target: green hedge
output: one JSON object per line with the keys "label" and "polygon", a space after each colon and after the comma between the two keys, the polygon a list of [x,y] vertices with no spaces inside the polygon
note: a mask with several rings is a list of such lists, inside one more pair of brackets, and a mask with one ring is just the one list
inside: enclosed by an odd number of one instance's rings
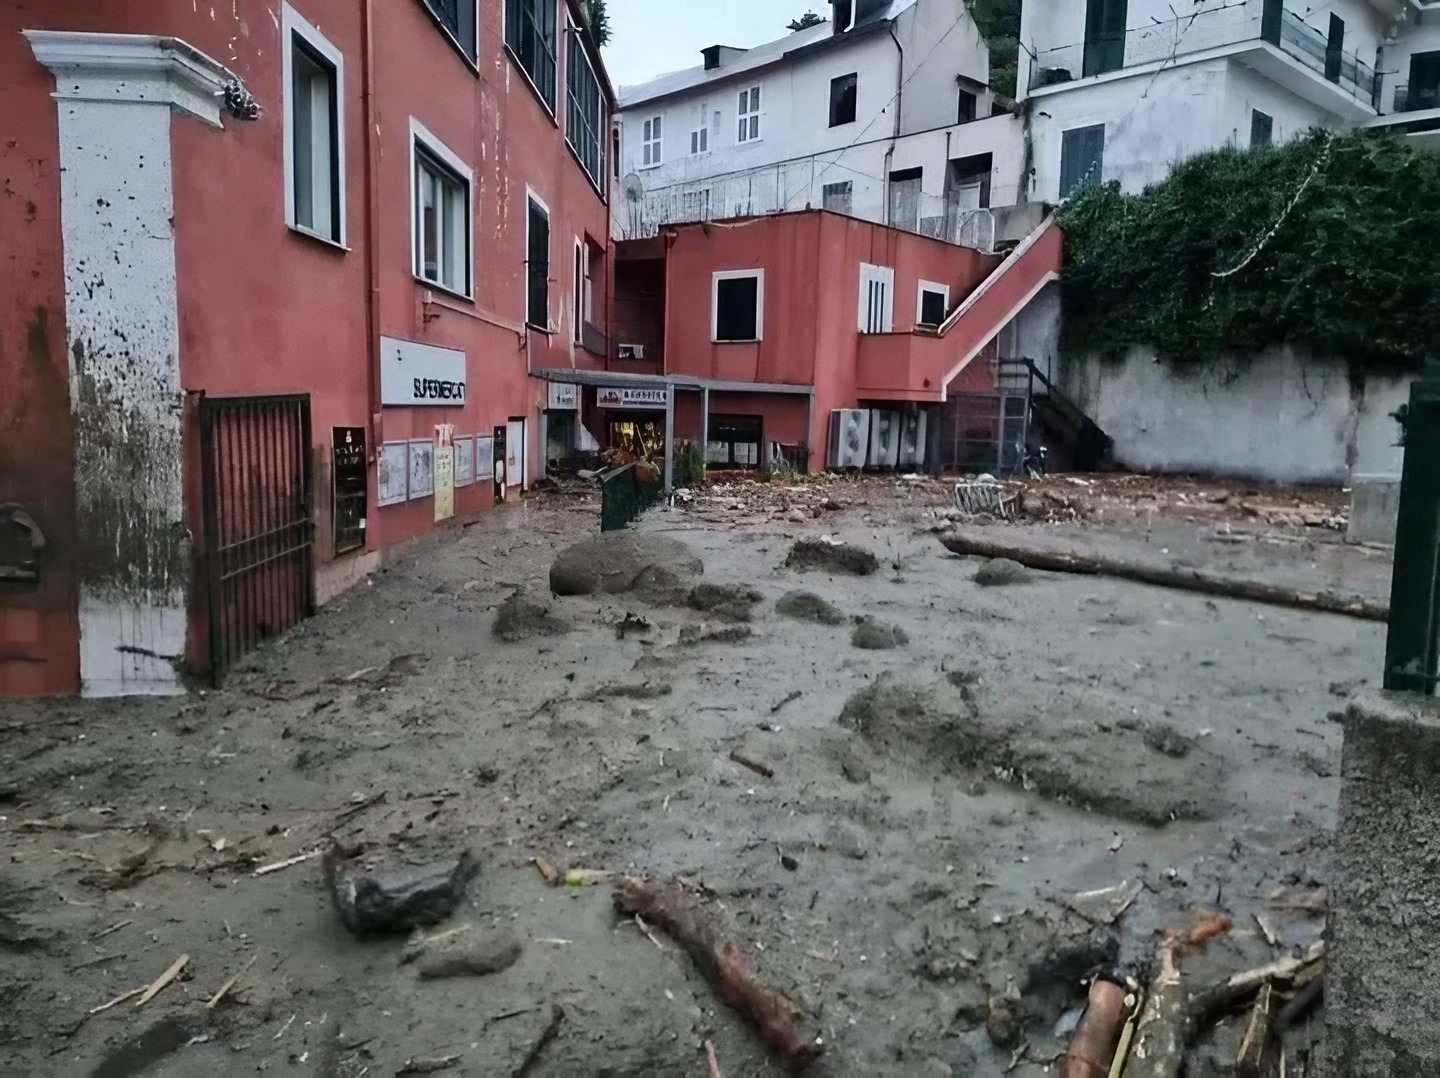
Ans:
{"label": "green hedge", "polygon": [[1135,344],[1152,346],[1163,361],[1179,366],[1198,366],[1282,343],[1303,346],[1316,356],[1346,359],[1355,371],[1417,369],[1426,354],[1440,350],[1440,155],[1412,147],[1403,139],[1361,135],[1336,137],[1317,131],[1281,146],[1250,150],[1228,148],[1201,154],[1177,166],[1167,179],[1137,195],[1122,195],[1114,183],[1088,189],[1066,204],[1059,218],[1067,234],[1064,298],[1064,348],[1114,357]]}

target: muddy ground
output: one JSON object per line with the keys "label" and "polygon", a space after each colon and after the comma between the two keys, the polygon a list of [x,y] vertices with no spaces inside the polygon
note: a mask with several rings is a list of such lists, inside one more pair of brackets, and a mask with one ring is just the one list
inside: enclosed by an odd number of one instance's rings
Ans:
{"label": "muddy ground", "polygon": [[[455,1057],[447,1075],[571,1077],[708,1076],[702,1042],[712,1040],[724,1078],[783,1073],[671,942],[615,917],[608,887],[548,888],[531,862],[681,878],[769,981],[791,993],[825,1037],[825,1055],[812,1073],[837,1077],[1050,1074],[1087,974],[1100,964],[1142,969],[1159,930],[1220,909],[1235,926],[1188,965],[1198,983],[1262,963],[1319,937],[1338,789],[1340,727],[1326,718],[1381,668],[1383,625],[1095,579],[1035,573],[982,586],[977,563],[948,555],[932,534],[949,494],[940,484],[875,480],[712,491],[687,506],[650,511],[639,528],[688,543],[711,583],[753,586],[763,599],[738,606],[628,594],[550,599],[547,573],[557,550],[598,530],[594,497],[541,496],[430,540],[244,664],[223,689],[178,700],[6,703],[0,801],[0,1040],[4,1074],[93,1076],[230,1074],[396,1075],[409,1060]],[[1383,599],[1391,568],[1384,552],[1343,546],[1332,526],[1172,507],[989,526],[988,536],[1182,561]],[[492,975],[426,980],[401,959],[404,939],[357,942],[339,921],[314,858],[257,877],[252,870],[315,850],[330,832],[394,864],[417,864],[473,850],[482,866],[453,921],[520,940],[519,961]],[[793,540],[828,534],[878,554],[880,572],[862,577],[783,567]],[[556,620],[512,643],[492,635],[497,608],[520,586]],[[1196,1048],[1191,1075],[1233,1073],[1234,1021]],[[182,977],[147,1002],[88,1011],[155,979],[185,953]],[[799,589],[820,595],[846,618],[782,616],[776,600]],[[854,647],[856,616],[890,630],[895,647]],[[524,1068],[557,1003],[565,1013],[554,1039]],[[774,770],[770,779],[731,760],[735,751]],[[242,969],[233,991],[211,1010],[204,1003]],[[1072,897],[1129,883],[1119,899]],[[628,612],[654,625],[616,632]]]}

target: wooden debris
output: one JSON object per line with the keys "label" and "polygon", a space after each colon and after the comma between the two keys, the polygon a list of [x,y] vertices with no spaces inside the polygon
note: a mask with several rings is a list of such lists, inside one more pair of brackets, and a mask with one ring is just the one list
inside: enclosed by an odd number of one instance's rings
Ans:
{"label": "wooden debris", "polygon": [[770,714],[776,714],[790,703],[801,698],[803,694],[801,690],[794,690],[788,694],[780,701],[771,707]]}
{"label": "wooden debris", "polygon": [[1267,1060],[1273,1015],[1274,990],[1272,984],[1267,982],[1260,987],[1237,1055],[1236,1066],[1236,1078],[1263,1078],[1268,1073]]}
{"label": "wooden debris", "polygon": [[222,985],[206,1004],[206,1010],[212,1010],[224,999],[238,981],[251,967],[259,956],[253,954],[240,970],[225,981]]}
{"label": "wooden debris", "polygon": [[1198,1026],[1210,1025],[1220,1016],[1240,1006],[1264,985],[1271,982],[1292,984],[1307,973],[1314,974],[1317,969],[1322,969],[1325,956],[1325,943],[1321,941],[1312,946],[1304,956],[1286,959],[1234,975],[1192,996],[1189,1002],[1190,1019]]}
{"label": "wooden debris", "polygon": [[1271,947],[1278,947],[1280,943],[1278,936],[1273,926],[1262,914],[1256,913],[1254,919],[1263,937]]}
{"label": "wooden debris", "polygon": [[715,986],[727,1004],[755,1024],[764,1040],[791,1067],[798,1070],[821,1056],[824,1047],[817,1037],[803,1035],[798,1028],[791,1000],[759,982],[749,968],[747,958],[735,943],[721,942],[715,928],[700,918],[680,884],[629,879],[622,881],[614,894],[617,907],[624,913],[641,916],[670,935],[693,960],[703,976]]}
{"label": "wooden debris", "polygon": [[140,986],[116,997],[105,1003],[91,1009],[87,1013],[92,1016],[111,1009],[147,991],[149,986]]}
{"label": "wooden debris", "polygon": [[559,885],[561,878],[559,871],[546,859],[539,857],[533,857],[532,862],[546,884],[553,887]]}
{"label": "wooden debris", "polygon": [[1371,621],[1388,622],[1389,605],[1357,597],[1305,592],[1261,582],[1221,576],[1204,570],[1151,565],[1115,558],[1048,551],[1002,543],[960,534],[941,536],[941,543],[954,553],[1012,560],[1033,569],[1085,575],[1101,575],[1164,587],[1273,605],[1339,614]]}
{"label": "wooden debris", "polygon": [[550,1042],[554,1040],[565,1017],[564,1009],[559,1004],[552,1004],[550,1018],[537,1039],[519,1064],[511,1073],[511,1078],[522,1078],[530,1072]]}
{"label": "wooden debris", "polygon": [[775,773],[771,767],[736,750],[729,753],[729,759],[734,762],[766,778],[773,778]]}
{"label": "wooden debris", "polygon": [[711,1078],[723,1078],[716,1053],[713,1044],[709,1039],[704,1040],[704,1046]]}
{"label": "wooden debris", "polygon": [[1178,1078],[1184,1065],[1185,1051],[1194,1028],[1194,1016],[1183,983],[1180,961],[1186,951],[1202,947],[1215,937],[1229,931],[1231,923],[1222,913],[1201,913],[1189,931],[1169,931],[1163,935],[1157,947],[1155,971],[1137,1024],[1130,1061],[1124,1071],[1126,1078]]}
{"label": "wooden debris", "polygon": [[296,865],[320,856],[323,851],[318,848],[302,854],[296,855],[290,858],[258,867],[252,874],[256,877],[264,876]]}
{"label": "wooden debris", "polygon": [[359,801],[347,805],[336,812],[333,827],[369,808],[387,801],[388,791],[381,792]]}
{"label": "wooden debris", "polygon": [[136,1005],[138,1007],[145,1005],[167,986],[177,979],[191,957],[187,954],[181,954],[164,973],[144,989]]}
{"label": "wooden debris", "polygon": [[1322,963],[1315,966],[1316,973],[1304,987],[1289,1001],[1281,1008],[1276,1017],[1275,1026],[1278,1030],[1286,1030],[1304,1018],[1323,998],[1325,986]]}
{"label": "wooden debris", "polygon": [[597,886],[609,884],[615,880],[616,874],[612,871],[577,868],[572,868],[565,872],[561,881],[565,887],[574,887]]}
{"label": "wooden debris", "polygon": [[133,919],[127,919],[118,922],[112,925],[91,937],[92,940],[99,940],[133,924]]}
{"label": "wooden debris", "polygon": [[1113,982],[1097,979],[1090,987],[1087,1005],[1062,1059],[1059,1072],[1060,1078],[1107,1078],[1123,1030],[1130,1015],[1126,990]]}
{"label": "wooden debris", "polygon": [[452,1068],[458,1064],[462,1057],[459,1053],[440,1057],[417,1057],[407,1060],[397,1072],[397,1076],[431,1073]]}

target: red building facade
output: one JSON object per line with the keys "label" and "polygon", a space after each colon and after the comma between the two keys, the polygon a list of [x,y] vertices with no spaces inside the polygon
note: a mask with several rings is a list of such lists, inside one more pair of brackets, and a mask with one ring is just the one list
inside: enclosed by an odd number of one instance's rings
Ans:
{"label": "red building facade", "polygon": [[0,233],[7,238],[0,270],[0,642],[0,694],[176,692],[185,673],[225,662],[371,572],[387,548],[484,509],[541,473],[547,388],[533,370],[604,368],[612,279],[608,249],[609,85],[576,1],[298,0],[195,6],[188,0],[86,0],[65,5],[23,1],[0,12]]}

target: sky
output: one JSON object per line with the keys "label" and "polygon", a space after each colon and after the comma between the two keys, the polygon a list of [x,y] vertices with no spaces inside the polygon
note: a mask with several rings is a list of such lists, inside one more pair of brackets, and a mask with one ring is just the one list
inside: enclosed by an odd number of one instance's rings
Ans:
{"label": "sky", "polygon": [[615,86],[637,85],[663,73],[700,65],[700,50],[716,43],[749,48],[786,35],[788,23],[810,9],[828,19],[831,8],[827,0],[608,0],[607,6],[611,27],[611,42],[603,49],[606,67]]}

